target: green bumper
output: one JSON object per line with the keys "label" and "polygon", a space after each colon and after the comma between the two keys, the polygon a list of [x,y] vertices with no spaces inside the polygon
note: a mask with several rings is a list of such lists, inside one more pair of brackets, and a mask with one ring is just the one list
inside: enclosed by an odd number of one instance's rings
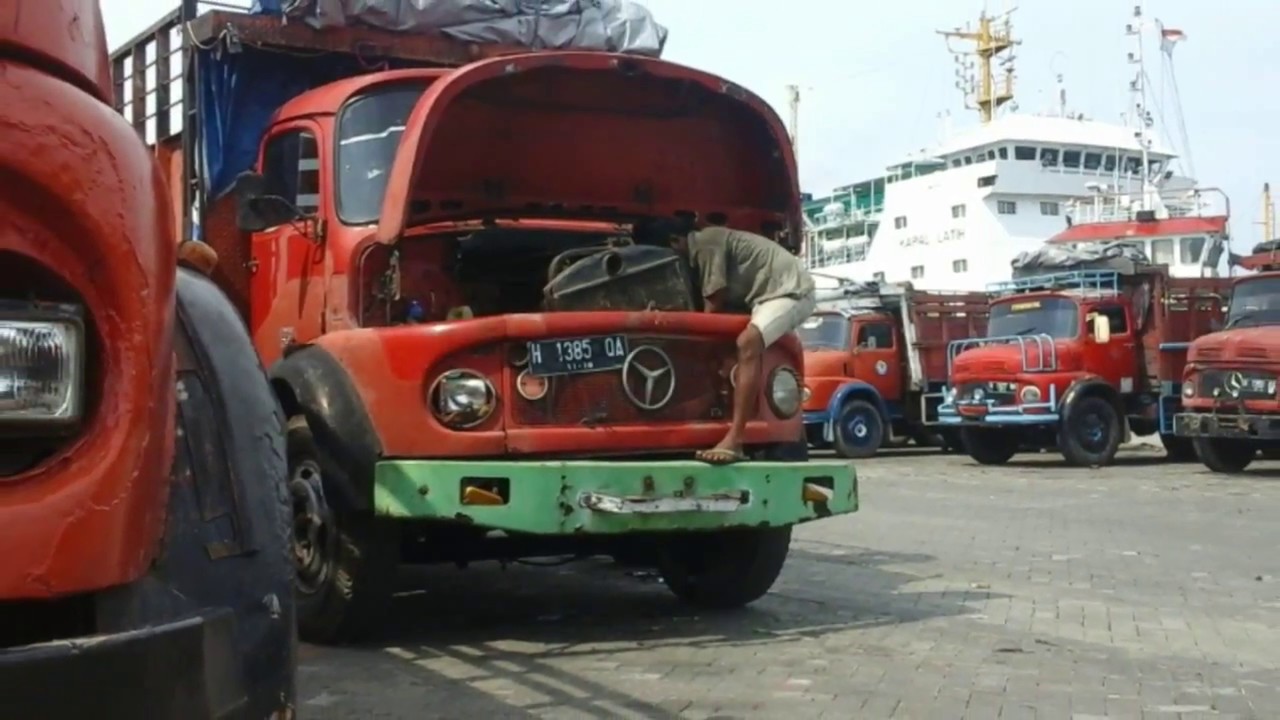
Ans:
{"label": "green bumper", "polygon": [[[613,534],[650,531],[709,530],[733,527],[785,526],[858,510],[857,483],[852,463],[836,461],[812,461],[807,463],[749,462],[718,466],[693,461],[647,462],[571,461],[479,462],[408,460],[380,462],[376,467],[374,493],[376,514],[389,517],[460,522],[490,529],[546,535]],[[463,503],[464,490],[469,486],[487,488],[490,504]]]}

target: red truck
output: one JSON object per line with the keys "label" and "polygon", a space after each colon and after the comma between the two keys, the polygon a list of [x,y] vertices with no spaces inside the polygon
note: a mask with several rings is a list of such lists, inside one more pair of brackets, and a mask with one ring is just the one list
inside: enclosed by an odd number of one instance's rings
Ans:
{"label": "red truck", "polygon": [[[739,607],[765,594],[783,566],[794,524],[857,510],[856,478],[847,462],[808,462],[801,413],[803,353],[794,334],[768,350],[758,414],[748,425],[748,461],[724,467],[696,462],[692,453],[715,444],[727,429],[734,378],[735,342],[747,318],[702,313],[686,267],[670,250],[634,244],[631,225],[641,219],[682,213],[799,243],[802,225],[796,169],[785,127],[765,102],[731,81],[661,60],[600,52],[527,52],[353,26],[321,31],[272,18],[216,10],[192,19],[175,15],[116,56],[125,69],[183,28],[194,44],[182,129],[148,130],[170,165],[176,212],[223,258],[213,276],[239,306],[288,422],[288,453],[295,518],[300,630],[304,638],[324,642],[351,641],[376,630],[393,588],[396,564],[603,555],[656,567],[678,598],[705,607]],[[146,104],[138,93],[121,111],[143,122]]]}
{"label": "red truck", "polygon": [[1212,471],[1222,473],[1242,473],[1260,455],[1273,460],[1280,449],[1280,395],[1276,392],[1280,371],[1280,243],[1269,241],[1256,246],[1252,255],[1242,258],[1238,264],[1255,273],[1235,279],[1225,325],[1222,330],[1198,337],[1191,344],[1182,385],[1182,404],[1186,410],[1175,417],[1175,434],[1193,442],[1199,459]]}
{"label": "red truck", "polygon": [[0,545],[0,700],[5,718],[127,717],[134,718],[293,717],[296,638],[282,420],[244,326],[225,297],[207,277],[177,264],[167,190],[154,158],[112,107],[113,89],[100,10],[95,0],[11,1],[0,6],[0,154],[5,190],[0,196]]}
{"label": "red truck", "polygon": [[819,309],[798,331],[805,350],[805,388],[804,419],[808,444],[819,449],[833,448],[842,458],[872,458],[882,446],[913,440],[931,445],[939,432],[944,449],[960,447],[959,432],[937,425],[937,412],[947,380],[947,349],[950,341],[985,334],[989,296],[983,293],[916,292],[909,284],[840,288],[819,303]]}
{"label": "red truck", "polygon": [[1173,459],[1190,459],[1190,444],[1173,434],[1173,418],[1181,408],[1183,368],[1190,340],[1209,331],[1221,318],[1229,281],[1216,278],[1170,278],[1163,266],[1120,263],[1120,269],[1082,269],[1016,278],[994,286],[987,336],[951,343],[948,397],[939,411],[939,420],[961,430],[965,449],[977,463],[1003,465],[1021,449],[1057,448],[1071,466],[1107,466],[1128,436],[1158,433]]}

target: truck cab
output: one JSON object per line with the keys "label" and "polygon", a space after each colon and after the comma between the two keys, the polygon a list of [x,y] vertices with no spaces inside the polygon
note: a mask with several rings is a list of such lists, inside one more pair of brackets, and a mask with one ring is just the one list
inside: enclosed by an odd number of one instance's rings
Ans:
{"label": "truck cab", "polygon": [[939,420],[962,430],[966,451],[980,464],[1003,464],[1022,448],[1057,448],[1071,466],[1108,465],[1127,435],[1159,432],[1171,455],[1185,456],[1188,450],[1172,434],[1171,422],[1178,401],[1183,357],[1191,337],[1207,330],[1219,311],[1218,279],[1170,279],[1159,266],[1124,272],[1116,270],[1081,270],[1023,277],[995,285],[987,336],[954,342],[950,349],[950,384]]}
{"label": "truck cab", "polygon": [[[687,266],[674,250],[638,244],[632,230],[645,218],[687,216],[798,244],[802,225],[795,164],[784,125],[764,101],[737,84],[704,72],[647,57],[584,51],[527,52],[351,26],[317,32],[305,24],[217,11],[186,23],[199,48],[193,71],[215,106],[194,109],[195,125],[157,144],[182,157],[214,156],[209,174],[181,161],[173,167],[201,200],[174,208],[223,259],[214,276],[240,307],[287,420],[301,637],[337,643],[367,636],[385,614],[399,564],[610,555],[658,569],[676,596],[702,607],[735,607],[756,600],[779,576],[794,524],[856,510],[856,479],[845,462],[808,463],[801,417],[803,354],[793,334],[767,350],[758,413],[748,424],[744,461],[720,467],[694,460],[694,451],[712,447],[727,431],[735,376],[735,340],[748,318],[703,312]],[[255,109],[223,121],[222,105]]]}
{"label": "truck cab", "polygon": [[1246,470],[1259,455],[1272,456],[1280,449],[1280,397],[1277,393],[1277,380],[1280,376],[1280,258],[1275,241],[1259,244],[1252,254],[1240,260],[1240,265],[1254,273],[1235,279],[1226,321],[1222,329],[1196,338],[1190,346],[1182,390],[1184,411],[1175,418],[1175,433],[1193,442],[1198,457],[1211,471],[1234,474]]}
{"label": "truck cab", "polygon": [[[987,298],[983,293],[918,292],[905,284],[847,289],[819,302],[819,309],[798,330],[805,352],[805,427],[808,443],[819,448],[833,447],[841,457],[872,457],[883,446],[904,444],[913,439],[922,444],[936,443],[936,408],[940,404],[945,383],[945,352],[948,340],[967,336],[985,329]],[[943,438],[944,445],[958,446],[958,438]]]}

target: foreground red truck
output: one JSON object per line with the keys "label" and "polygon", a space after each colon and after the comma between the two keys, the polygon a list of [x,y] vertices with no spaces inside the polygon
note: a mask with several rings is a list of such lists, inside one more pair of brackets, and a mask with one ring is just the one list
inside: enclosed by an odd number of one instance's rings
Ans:
{"label": "foreground red truck", "polygon": [[961,429],[965,449],[977,463],[992,465],[1004,464],[1021,450],[1057,449],[1071,466],[1107,466],[1130,435],[1159,434],[1173,459],[1190,459],[1190,444],[1173,434],[1173,419],[1181,407],[1183,366],[1191,339],[1210,331],[1220,320],[1230,282],[1217,278],[1170,278],[1163,266],[1132,264],[1122,269],[1082,269],[1022,277],[995,285],[987,337],[952,342],[950,380],[946,404],[939,409],[939,420]]}
{"label": "foreground red truck", "polygon": [[1255,273],[1235,279],[1226,321],[1222,330],[1198,337],[1191,343],[1182,388],[1183,411],[1174,418],[1176,435],[1193,441],[1198,458],[1212,471],[1222,473],[1242,473],[1260,455],[1273,459],[1280,447],[1280,395],[1277,390],[1277,380],[1280,376],[1280,252],[1280,243],[1269,241],[1256,246],[1252,255],[1241,259],[1239,265]]}
{"label": "foreground red truck", "polygon": [[166,187],[153,157],[111,106],[113,93],[100,10],[92,0],[6,2],[0,8],[0,162],[5,190],[0,196],[0,546],[0,715],[15,718],[129,717],[134,718],[292,717],[296,637],[282,422],[245,329],[224,295],[204,276],[178,266]]}
{"label": "foreground red truck", "polygon": [[936,443],[940,429],[943,448],[960,448],[959,433],[951,428],[938,428],[937,413],[947,381],[947,348],[952,340],[980,336],[986,332],[989,296],[984,293],[923,292],[898,285],[847,286],[819,302],[819,310],[797,331],[805,350],[805,386],[804,421],[809,444],[822,450],[831,447],[843,458],[872,458],[881,447],[913,440],[925,445]]}
{"label": "foreground red truck", "polygon": [[[183,27],[198,46],[184,130],[154,130],[158,151],[170,158],[172,186],[191,190],[176,207],[223,259],[214,276],[241,309],[288,421],[288,454],[295,513],[300,628],[304,638],[333,643],[369,635],[384,615],[399,564],[604,554],[657,568],[677,597],[710,608],[749,604],[770,589],[787,556],[793,524],[856,510],[856,479],[847,462],[807,462],[801,411],[803,355],[794,334],[768,350],[758,414],[748,425],[749,461],[721,467],[692,460],[723,437],[731,411],[736,337],[746,317],[703,314],[686,267],[670,250],[632,243],[633,221],[684,213],[797,243],[802,225],[795,167],[785,129],[766,102],[727,80],[659,60],[594,52],[523,53],[476,60],[502,48],[461,45],[442,37],[398,35],[355,26],[318,32],[298,22],[213,11],[192,20],[176,14],[116,55],[125,68]],[[141,94],[121,111],[144,121]]]}

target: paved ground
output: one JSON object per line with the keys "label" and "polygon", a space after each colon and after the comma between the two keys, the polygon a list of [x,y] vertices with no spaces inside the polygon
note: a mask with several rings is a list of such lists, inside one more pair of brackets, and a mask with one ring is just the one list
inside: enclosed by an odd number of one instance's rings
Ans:
{"label": "paved ground", "polygon": [[1245,480],[1214,477],[1197,466],[1155,463],[1149,453],[1127,455],[1120,466],[1095,472],[1064,469],[1047,456],[999,469],[978,468],[965,458],[910,454],[860,463],[864,510],[853,516],[809,525],[799,532],[787,569],[773,593],[747,611],[719,617],[694,616],[678,608],[654,579],[626,575],[605,564],[554,570],[433,570],[414,580],[428,584],[432,592],[400,598],[393,620],[399,634],[395,646],[339,650],[305,647],[302,658],[300,718],[344,720],[360,718],[785,718],[1280,718],[1280,522],[1280,463],[1263,463]]}

